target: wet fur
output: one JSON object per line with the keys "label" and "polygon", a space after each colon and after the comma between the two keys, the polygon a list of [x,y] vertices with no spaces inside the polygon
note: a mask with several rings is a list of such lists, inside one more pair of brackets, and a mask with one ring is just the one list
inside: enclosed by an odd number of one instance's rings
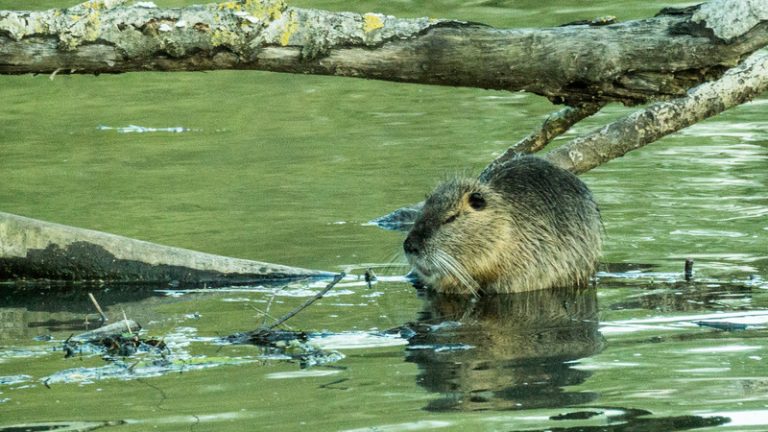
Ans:
{"label": "wet fur", "polygon": [[510,293],[565,286],[585,286],[594,272],[602,247],[602,227],[598,208],[585,184],[574,175],[536,157],[523,156],[511,160],[479,179],[457,177],[440,184],[427,199],[404,244],[407,259],[423,282],[438,292],[466,294],[476,294],[480,291],[492,293]]}

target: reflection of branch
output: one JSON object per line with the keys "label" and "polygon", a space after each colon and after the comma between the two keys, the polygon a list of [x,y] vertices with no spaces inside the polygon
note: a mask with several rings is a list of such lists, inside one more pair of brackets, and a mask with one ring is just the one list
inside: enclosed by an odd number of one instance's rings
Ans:
{"label": "reflection of branch", "polygon": [[570,127],[587,117],[593,115],[603,107],[606,103],[590,103],[574,107],[568,106],[559,111],[552,113],[548,116],[537,130],[535,130],[508,149],[488,165],[481,174],[480,178],[490,174],[498,165],[523,153],[534,153],[540,151],[555,138],[570,129]]}
{"label": "reflection of branch", "polygon": [[569,143],[547,154],[545,158],[557,165],[577,174],[588,171],[612,159],[622,156],[628,152],[644,146],[672,133],[752,99],[768,90],[768,49],[764,48],[750,55],[739,65],[729,70],[718,80],[700,85],[690,90],[685,97],[656,103],[607,125],[596,131],[573,140]]}
{"label": "reflection of branch", "polygon": [[[317,293],[314,297],[309,299],[304,303],[283,316],[265,329],[270,330],[280,325],[300,312],[309,306],[313,303],[321,298],[340,281],[347,275],[343,272],[337,274],[334,278],[324,289]],[[264,329],[259,329],[260,331]]]}

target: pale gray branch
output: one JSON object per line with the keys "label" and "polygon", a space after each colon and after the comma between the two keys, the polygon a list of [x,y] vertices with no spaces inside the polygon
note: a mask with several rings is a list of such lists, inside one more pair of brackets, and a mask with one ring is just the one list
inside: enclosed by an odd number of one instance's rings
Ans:
{"label": "pale gray branch", "polygon": [[685,97],[656,103],[642,110],[637,111],[598,130],[575,139],[569,143],[547,154],[545,158],[554,163],[577,174],[585,172],[604,163],[657,140],[664,136],[694,124],[709,117],[753,99],[768,89],[768,49],[762,49],[749,56],[743,63],[729,70],[717,81],[706,83],[691,89]]}
{"label": "pale gray branch", "polygon": [[[120,0],[92,0],[75,7],[38,12],[0,11],[0,73],[113,73],[150,70],[170,71],[224,69],[249,69],[371,78],[383,80],[532,92],[569,105],[597,102],[616,101],[631,104],[683,95],[689,87],[717,77],[752,51],[768,44],[767,2],[750,1],[750,19],[721,13],[741,6],[743,0],[715,0],[705,13],[694,8],[685,12],[664,13],[649,19],[601,25],[588,24],[538,29],[502,29],[456,21],[423,18],[405,19],[373,13],[343,13],[290,7],[282,0],[243,0],[170,9],[147,7],[145,2],[132,5]],[[713,35],[709,26],[726,29],[731,22],[739,30],[728,33],[728,43]]]}

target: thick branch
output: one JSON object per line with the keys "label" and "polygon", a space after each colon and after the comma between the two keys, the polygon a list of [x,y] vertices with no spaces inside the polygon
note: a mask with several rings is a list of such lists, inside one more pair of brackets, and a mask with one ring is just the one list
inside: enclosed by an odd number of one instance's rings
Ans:
{"label": "thick branch", "polygon": [[394,81],[528,91],[571,105],[596,101],[618,101],[630,103],[681,95],[693,85],[716,77],[744,56],[768,43],[765,2],[751,1],[751,19],[735,33],[719,36],[713,28],[727,27],[729,20],[744,23],[739,15],[713,18],[713,12],[736,7],[744,0],[712,0],[708,9],[664,14],[650,19],[607,25],[576,25],[553,28],[505,30],[455,21],[426,19],[403,19],[377,14],[338,13],[289,7],[281,0],[244,0],[174,9],[162,9],[143,6],[122,6],[123,0],[92,0],[77,7],[39,12],[0,12],[0,73],[47,73],[58,71],[85,73],[112,73],[147,70],[251,69],[373,78]]}
{"label": "thick branch", "polygon": [[686,97],[654,104],[645,109],[637,111],[596,131],[573,140],[569,143],[547,154],[545,158],[554,163],[577,174],[585,172],[604,163],[657,140],[664,136],[689,126],[721,112],[746,102],[768,90],[768,49],[763,49],[749,56],[742,64],[727,71],[719,80],[701,85],[689,91]]}

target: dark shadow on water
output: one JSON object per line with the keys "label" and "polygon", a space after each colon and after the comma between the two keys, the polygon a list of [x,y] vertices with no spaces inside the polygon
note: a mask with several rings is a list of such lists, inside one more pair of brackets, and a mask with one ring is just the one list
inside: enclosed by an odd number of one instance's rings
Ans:
{"label": "dark shadow on water", "polygon": [[258,283],[221,283],[217,284],[203,283],[178,283],[98,282],[36,281],[0,282],[0,305],[7,307],[25,308],[32,311],[83,313],[89,313],[94,311],[94,307],[87,294],[92,293],[96,296],[101,306],[105,308],[114,304],[138,302],[151,297],[165,296],[167,292],[178,290],[182,292],[198,288],[213,289],[225,287],[248,286],[273,287],[283,286],[290,282],[286,280],[277,280]]}
{"label": "dark shadow on water", "polygon": [[[114,306],[133,310],[128,313],[142,315],[143,310],[151,315],[152,307],[143,305],[144,301],[153,304],[186,301],[190,298],[180,299],[162,295],[157,290],[170,288],[166,285],[147,284],[62,283],[0,283],[0,319],[4,324],[0,328],[0,338],[27,338],[49,331],[68,331],[77,332],[89,330],[99,326],[99,316],[95,307],[89,298],[88,293],[92,293],[103,310],[111,314],[110,319],[117,319],[116,312],[109,310]],[[134,315],[129,318],[145,318]]]}
{"label": "dark shadow on water", "polygon": [[558,289],[507,295],[484,296],[478,299],[424,293],[425,306],[418,321],[410,327],[415,333],[409,340],[406,360],[418,364],[420,369],[419,384],[430,391],[441,394],[441,398],[433,401],[426,409],[435,411],[456,410],[501,410],[557,407],[588,403],[598,398],[596,393],[565,391],[564,387],[583,383],[592,373],[574,368],[573,361],[599,353],[604,343],[598,329],[596,293],[594,289]]}
{"label": "dark shadow on water", "polygon": [[[667,417],[653,417],[651,413],[645,410],[616,408],[598,408],[592,407],[587,411],[579,411],[557,416],[550,417],[550,420],[559,421],[567,421],[587,419],[599,416],[601,421],[608,424],[578,426],[572,427],[552,427],[541,429],[526,429],[526,432],[638,432],[682,431],[706,427],[714,427],[726,424],[731,420],[726,417],[717,416],[705,417],[687,415]],[[611,415],[603,415],[609,410],[615,413]]]}
{"label": "dark shadow on water", "polygon": [[141,307],[141,302],[154,297],[161,302],[181,301],[170,297],[157,297],[158,285],[61,283],[54,286],[50,283],[22,283],[0,283],[0,320],[3,324],[0,328],[0,340],[26,339],[57,331],[70,331],[74,333],[90,330],[100,325],[100,319],[97,311],[87,294],[92,293],[103,309],[112,315],[109,319],[117,319],[116,312],[109,309],[117,304],[128,309],[135,305],[142,310],[151,310],[147,307]]}
{"label": "dark shadow on water", "polygon": [[170,289],[167,285],[160,286],[156,284],[129,284],[63,283],[8,283],[0,285],[0,300],[4,307],[24,308],[31,311],[64,312],[83,314],[96,312],[93,303],[89,300],[88,293],[94,294],[102,307],[106,308],[114,304],[136,302],[154,296],[158,296],[157,289]]}

